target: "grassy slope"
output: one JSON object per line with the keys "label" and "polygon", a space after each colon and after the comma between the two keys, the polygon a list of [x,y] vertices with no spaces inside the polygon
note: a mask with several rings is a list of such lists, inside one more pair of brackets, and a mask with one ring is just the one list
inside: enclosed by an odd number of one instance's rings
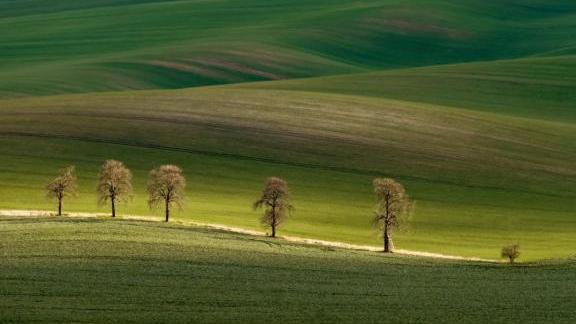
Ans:
{"label": "grassy slope", "polygon": [[238,86],[244,88],[291,90],[342,94],[402,100],[449,106],[518,117],[576,123],[576,56],[567,55],[542,58],[531,58],[490,62],[447,65],[357,74],[275,82],[252,83]]}
{"label": "grassy slope", "polygon": [[576,282],[574,261],[554,264],[535,264],[511,267],[505,265],[452,262],[400,257],[387,257],[377,253],[325,249],[286,243],[282,241],[209,231],[198,228],[140,222],[100,220],[32,219],[0,219],[0,312],[4,321],[31,322],[36,320],[62,322],[181,322],[185,321],[266,323],[339,322],[380,322],[383,318],[390,323],[440,322],[477,323],[495,322],[518,323],[570,323],[576,320],[574,289]]}
{"label": "grassy slope", "polygon": [[80,92],[160,88],[178,88],[204,85],[336,74],[382,69],[518,57],[541,54],[548,55],[569,51],[576,45],[572,39],[576,26],[574,17],[576,6],[571,0],[491,1],[470,0],[460,1],[419,0],[415,1],[397,0],[352,2],[348,0],[297,1],[291,0],[160,1],[144,0],[100,1],[91,0],[65,1],[16,1],[0,0],[0,96],[5,97]]}
{"label": "grassy slope", "polygon": [[111,90],[167,88],[344,73],[534,55],[531,59],[395,70],[345,76],[172,92],[140,92],[0,101],[0,180],[1,208],[51,208],[40,190],[56,169],[70,163],[78,164],[84,193],[68,207],[77,210],[97,210],[92,190],[100,161],[112,157],[124,160],[136,171],[136,198],[123,212],[146,213],[144,190],[147,169],[163,162],[183,164],[190,180],[190,201],[182,216],[250,227],[259,226],[249,207],[267,175],[285,176],[293,186],[299,212],[285,230],[289,233],[357,243],[377,243],[376,234],[370,231],[367,218],[372,207],[370,179],[377,175],[391,175],[403,181],[418,202],[411,232],[402,234],[397,243],[406,248],[493,258],[503,244],[520,240],[527,259],[568,256],[574,253],[575,174],[574,79],[573,35],[575,5],[570,1],[404,1],[230,1],[0,1],[0,97]]}
{"label": "grassy slope", "polygon": [[[84,193],[68,206],[75,210],[97,210],[92,189],[99,164],[105,158],[119,158],[136,172],[136,198],[122,212],[147,213],[144,192],[147,170],[160,163],[171,162],[183,165],[189,178],[190,200],[185,212],[177,216],[250,227],[258,227],[256,214],[250,211],[250,202],[257,196],[265,176],[275,175],[287,178],[293,187],[297,212],[285,228],[285,233],[358,243],[377,243],[378,239],[370,229],[368,220],[373,204],[369,183],[375,175],[390,175],[404,182],[417,202],[416,213],[409,233],[401,233],[397,243],[404,248],[494,258],[503,244],[519,241],[524,248],[526,259],[569,256],[574,254],[575,238],[576,131],[568,108],[563,122],[519,117],[534,113],[525,107],[550,99],[535,92],[511,100],[514,114],[500,114],[384,99],[377,95],[353,96],[269,89],[269,84],[255,84],[256,89],[229,87],[188,90],[22,99],[2,102],[1,179],[2,208],[47,208],[52,205],[42,197],[42,186],[58,168],[70,163],[78,164]],[[500,89],[502,98],[508,98],[509,89],[501,87],[496,75],[494,89]],[[488,105],[487,96],[481,94],[467,101]],[[572,80],[557,73],[557,79],[548,80],[551,85]],[[514,88],[521,89],[524,81],[537,79],[533,74]],[[504,76],[508,70],[497,68]],[[561,94],[565,86],[555,88]]]}

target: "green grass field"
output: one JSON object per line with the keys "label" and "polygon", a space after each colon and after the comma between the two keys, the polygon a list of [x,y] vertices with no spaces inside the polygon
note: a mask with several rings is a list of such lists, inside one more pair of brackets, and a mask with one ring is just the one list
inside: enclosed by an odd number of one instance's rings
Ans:
{"label": "green grass field", "polygon": [[[257,197],[266,177],[273,175],[286,178],[292,187],[297,211],[282,232],[289,234],[355,243],[378,244],[379,240],[369,224],[374,202],[370,185],[374,176],[391,176],[404,183],[416,202],[416,210],[409,231],[398,234],[396,243],[403,248],[489,258],[497,257],[501,245],[518,241],[525,251],[523,260],[574,256],[576,224],[573,220],[575,206],[576,131],[572,123],[520,117],[367,96],[356,96],[267,89],[267,83],[261,89],[221,88],[21,99],[2,102],[2,147],[3,164],[1,194],[11,198],[0,202],[0,208],[52,208],[52,204],[44,198],[42,188],[58,168],[74,162],[78,167],[82,189],[81,197],[67,204],[68,211],[98,211],[94,192],[96,175],[101,162],[108,157],[123,160],[135,173],[135,198],[121,213],[148,214],[144,189],[148,170],[161,163],[175,163],[183,166],[189,181],[189,200],[184,211],[175,216],[252,228],[259,227],[257,214],[250,210],[251,202]],[[539,97],[526,97],[527,102],[538,101]]]}
{"label": "green grass field", "polygon": [[544,55],[574,54],[576,46],[572,36],[576,30],[576,4],[569,0],[484,1],[480,0],[370,0],[358,2],[347,0],[257,0],[183,1],[139,0],[106,1],[86,0],[23,1],[1,0],[0,5],[0,97],[5,97],[135,89],[170,88],[339,74],[374,70]]}
{"label": "green grass field", "polygon": [[523,261],[570,257],[576,254],[576,96],[575,3],[565,0],[496,1],[376,0],[353,2],[348,0],[316,1],[134,1],[0,1],[0,209],[50,209],[56,206],[44,198],[43,187],[59,169],[72,163],[79,169],[81,196],[65,203],[65,210],[91,212],[107,210],[96,205],[95,178],[104,159],[122,159],[134,172],[135,199],[118,209],[121,214],[155,214],[146,207],[145,187],[148,170],[162,163],[182,165],[189,180],[187,206],[174,217],[261,229],[251,205],[268,176],[284,177],[292,188],[296,212],[280,233],[353,243],[380,245],[378,234],[369,226],[374,204],[370,184],[375,176],[391,176],[405,184],[417,207],[407,230],[394,235],[399,248],[496,259],[503,244],[520,243]]}
{"label": "green grass field", "polygon": [[342,94],[392,99],[431,104],[488,112],[503,115],[542,120],[556,121],[573,124],[576,120],[576,110],[574,106],[576,99],[576,56],[572,55],[531,58],[488,62],[447,65],[356,74],[275,82],[254,83],[239,86],[245,88],[288,90]]}
{"label": "green grass field", "polygon": [[[47,199],[43,188],[64,167],[75,164],[79,179],[79,197],[64,200],[64,212],[108,213],[108,206],[98,206],[95,192],[98,170],[106,159],[122,160],[134,173],[134,195],[128,203],[117,206],[119,218],[0,216],[0,323],[46,322],[197,323],[576,323],[576,79],[576,3],[572,0],[108,0],[0,0],[0,215],[23,215],[16,210],[56,210],[58,204]],[[405,229],[392,231],[397,249],[497,260],[504,245],[520,244],[519,264],[416,257],[295,243],[299,240],[237,234],[191,224],[208,223],[266,232],[252,206],[270,176],[285,178],[290,186],[295,211],[279,231],[279,235],[381,247],[381,234],[370,225],[375,203],[371,181],[376,177],[391,177],[404,184],[416,207]],[[163,223],[162,210],[148,210],[146,190],[148,172],[164,163],[182,166],[188,183],[184,209],[174,211],[170,223]],[[159,222],[131,219],[123,215],[153,216]]]}
{"label": "green grass field", "polygon": [[515,266],[389,256],[378,253],[323,248],[293,244],[278,240],[212,231],[201,228],[157,223],[99,219],[87,220],[59,218],[14,218],[0,218],[0,312],[3,322],[191,322],[214,323],[233,322],[252,323],[352,322],[421,323],[479,323],[494,322],[517,323],[570,323],[576,320],[574,288],[576,264],[572,261],[549,263],[533,263]]}

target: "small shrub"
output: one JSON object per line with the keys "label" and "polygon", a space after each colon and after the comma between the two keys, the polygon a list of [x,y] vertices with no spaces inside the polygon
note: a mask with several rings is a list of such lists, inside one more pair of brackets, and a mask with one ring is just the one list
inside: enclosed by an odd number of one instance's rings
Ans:
{"label": "small shrub", "polygon": [[510,264],[513,264],[518,257],[519,257],[520,253],[518,243],[514,245],[504,246],[502,249],[501,253],[501,257],[506,258],[508,258]]}

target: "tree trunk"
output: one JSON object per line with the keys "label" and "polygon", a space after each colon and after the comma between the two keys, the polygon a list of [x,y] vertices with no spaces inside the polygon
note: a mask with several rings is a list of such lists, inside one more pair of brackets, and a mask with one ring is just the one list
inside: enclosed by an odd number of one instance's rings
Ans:
{"label": "tree trunk", "polygon": [[165,202],[165,221],[168,222],[169,222],[170,212],[170,204],[168,199],[166,199]]}
{"label": "tree trunk", "polygon": [[62,214],[62,199],[63,198],[59,197],[58,202],[58,216],[61,216]]}
{"label": "tree trunk", "polygon": [[111,200],[112,214],[112,218],[115,218],[116,216],[115,199],[115,197],[112,197]]}
{"label": "tree trunk", "polygon": [[273,206],[272,213],[271,230],[272,230],[271,237],[274,238],[276,237],[276,221],[275,206]]}
{"label": "tree trunk", "polygon": [[391,252],[390,245],[389,228],[390,224],[389,221],[391,216],[390,213],[390,198],[391,198],[389,194],[388,193],[385,197],[385,210],[384,227],[384,231],[383,235],[384,239],[384,251],[385,253],[389,253]]}
{"label": "tree trunk", "polygon": [[272,205],[272,213],[271,230],[272,230],[271,237],[274,238],[276,237],[276,198],[274,198],[274,201]]}
{"label": "tree trunk", "polygon": [[390,239],[388,231],[388,225],[384,225],[384,232],[383,236],[384,240],[384,251],[385,253],[389,253],[391,252],[390,245]]}

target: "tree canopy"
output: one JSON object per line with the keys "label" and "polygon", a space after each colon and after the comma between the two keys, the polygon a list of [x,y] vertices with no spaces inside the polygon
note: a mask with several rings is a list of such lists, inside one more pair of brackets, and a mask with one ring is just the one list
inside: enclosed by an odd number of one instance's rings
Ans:
{"label": "tree canopy", "polygon": [[186,180],[182,170],[180,167],[173,165],[163,165],[150,171],[147,189],[149,196],[148,203],[150,208],[154,208],[164,204],[165,208],[166,223],[169,221],[171,205],[175,204],[181,207],[185,197]]}
{"label": "tree canopy", "polygon": [[384,252],[391,252],[392,248],[392,241],[391,236],[392,228],[397,228],[401,226],[410,214],[412,207],[411,203],[403,185],[390,178],[378,178],[373,180],[374,193],[377,199],[377,206],[374,215],[373,221],[376,227],[383,232],[384,246]]}
{"label": "tree canopy", "polygon": [[112,209],[112,217],[116,217],[116,201],[127,201],[132,195],[132,174],[130,170],[124,166],[122,162],[114,160],[106,160],[101,168],[98,179],[97,192],[98,200],[99,204],[103,205],[110,201]]}
{"label": "tree canopy", "polygon": [[262,224],[271,228],[271,237],[275,237],[277,228],[282,224],[293,209],[293,205],[291,203],[290,194],[287,182],[277,177],[271,177],[267,179],[267,181],[260,197],[253,205],[254,209],[264,208],[264,213],[261,219]]}
{"label": "tree canopy", "polygon": [[58,216],[62,216],[62,207],[64,198],[77,196],[78,187],[76,174],[74,166],[70,166],[60,170],[59,175],[50,182],[46,187],[47,197],[51,199],[56,199],[58,202]]}

